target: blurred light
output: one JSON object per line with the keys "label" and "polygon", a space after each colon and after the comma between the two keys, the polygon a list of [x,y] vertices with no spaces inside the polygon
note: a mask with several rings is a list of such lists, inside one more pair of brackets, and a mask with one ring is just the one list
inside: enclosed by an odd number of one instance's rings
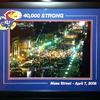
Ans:
{"label": "blurred light", "polygon": [[49,2],[53,0],[51,0],[42,0],[40,1]]}
{"label": "blurred light", "polygon": [[84,26],[85,25],[85,21],[81,21],[77,24],[79,24],[79,26]]}
{"label": "blurred light", "polygon": [[52,42],[48,42],[43,44],[45,45],[43,46],[47,46],[52,44]]}
{"label": "blurred light", "polygon": [[66,38],[68,38],[72,39],[77,38],[77,35],[66,35],[64,34],[65,39]]}
{"label": "blurred light", "polygon": [[74,41],[73,39],[72,44],[75,45],[75,40]]}
{"label": "blurred light", "polygon": [[30,53],[30,57],[31,56],[34,54]]}
{"label": "blurred light", "polygon": [[67,70],[70,70],[68,67]]}
{"label": "blurred light", "polygon": [[17,56],[18,59],[20,59],[20,56]]}
{"label": "blurred light", "polygon": [[83,55],[83,52],[81,52],[81,55]]}
{"label": "blurred light", "polygon": [[27,71],[27,77],[31,77],[31,71]]}
{"label": "blurred light", "polygon": [[80,45],[78,45],[77,48],[78,50],[80,47]]}
{"label": "blurred light", "polygon": [[86,27],[88,27],[88,24],[86,24]]}
{"label": "blurred light", "polygon": [[71,67],[71,65],[67,66],[70,67]]}
{"label": "blurred light", "polygon": [[68,34],[69,33],[67,29],[64,31],[64,36],[66,37]]}
{"label": "blurred light", "polygon": [[24,49],[25,52],[28,50]]}
{"label": "blurred light", "polygon": [[81,41],[81,44],[84,45],[84,41]]}
{"label": "blurred light", "polygon": [[28,44],[29,49],[31,46],[31,41],[29,39]]}
{"label": "blurred light", "polygon": [[22,54],[22,58],[24,55],[25,54]]}
{"label": "blurred light", "polygon": [[54,42],[56,43],[59,39],[60,38],[55,38]]}
{"label": "blurred light", "polygon": [[82,29],[80,32],[83,33]]}
{"label": "blurred light", "polygon": [[76,52],[76,48],[74,46],[72,49],[73,53],[75,53]]}
{"label": "blurred light", "polygon": [[17,55],[17,49],[14,53],[14,55]]}
{"label": "blurred light", "polygon": [[39,46],[38,51],[39,52],[40,52],[44,50],[45,45],[41,45],[43,46]]}
{"label": "blurred light", "polygon": [[83,33],[86,35],[87,35],[87,33]]}
{"label": "blurred light", "polygon": [[10,56],[12,56],[12,53],[10,53]]}
{"label": "blurred light", "polygon": [[68,72],[65,72],[65,74],[68,74]]}
{"label": "blurred light", "polygon": [[72,25],[75,25],[73,22]]}
{"label": "blurred light", "polygon": [[32,48],[32,50],[35,50],[35,48]]}
{"label": "blurred light", "polygon": [[73,62],[70,62],[70,66],[72,63]]}
{"label": "blurred light", "polygon": [[13,60],[16,60],[14,57]]}
{"label": "blurred light", "polygon": [[75,53],[72,57],[72,61],[76,56]]}
{"label": "blurred light", "polygon": [[78,56],[81,54],[77,53]]}
{"label": "blurred light", "polygon": [[69,24],[68,27],[71,27],[71,24]]}

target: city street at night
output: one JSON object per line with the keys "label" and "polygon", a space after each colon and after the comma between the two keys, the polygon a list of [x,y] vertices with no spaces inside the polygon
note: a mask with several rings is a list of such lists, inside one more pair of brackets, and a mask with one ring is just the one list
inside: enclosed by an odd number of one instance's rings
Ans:
{"label": "city street at night", "polygon": [[10,30],[10,71],[10,77],[27,77],[25,78],[34,77],[41,77],[46,78],[44,77],[53,78],[75,78],[90,77],[90,45],[91,25],[91,21],[79,21],[74,21],[26,21],[16,21],[16,26],[15,28]]}

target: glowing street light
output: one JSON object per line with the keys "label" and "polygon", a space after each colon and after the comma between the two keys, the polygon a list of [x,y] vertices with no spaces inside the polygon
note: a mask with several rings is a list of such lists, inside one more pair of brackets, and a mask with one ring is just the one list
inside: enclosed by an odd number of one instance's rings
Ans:
{"label": "glowing street light", "polygon": [[67,66],[70,68],[71,66],[72,65]]}
{"label": "glowing street light", "polygon": [[87,33],[83,33],[86,35],[87,35]]}
{"label": "glowing street light", "polygon": [[65,72],[66,76],[68,73],[69,72]]}
{"label": "glowing street light", "polygon": [[33,56],[32,52],[31,54],[30,52],[30,56]]}
{"label": "glowing street light", "polygon": [[13,60],[16,60],[14,57]]}
{"label": "glowing street light", "polygon": [[75,40],[74,41],[73,39],[72,44],[75,45]]}
{"label": "glowing street light", "polygon": [[31,46],[31,41],[29,39],[28,44],[29,49]]}
{"label": "glowing street light", "polygon": [[20,56],[17,56],[18,59],[20,59]]}
{"label": "glowing street light", "polygon": [[84,26],[85,25],[85,21],[81,21],[77,24],[80,26]]}
{"label": "glowing street light", "polygon": [[70,70],[70,68],[67,68],[67,70]]}

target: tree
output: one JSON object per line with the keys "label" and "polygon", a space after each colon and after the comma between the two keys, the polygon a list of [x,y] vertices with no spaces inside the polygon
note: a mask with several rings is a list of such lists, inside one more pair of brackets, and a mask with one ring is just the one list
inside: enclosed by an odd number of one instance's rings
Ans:
{"label": "tree", "polygon": [[11,68],[15,68],[19,66],[19,61],[18,63],[17,59],[13,58],[11,58],[10,66]]}

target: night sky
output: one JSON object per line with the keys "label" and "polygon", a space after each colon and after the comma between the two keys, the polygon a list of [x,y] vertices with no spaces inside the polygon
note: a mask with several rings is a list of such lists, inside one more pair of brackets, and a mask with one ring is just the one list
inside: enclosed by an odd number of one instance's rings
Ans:
{"label": "night sky", "polygon": [[[65,22],[31,22],[34,23],[34,27],[22,27],[24,26],[20,27],[18,24],[12,31],[11,29],[11,37],[21,36],[19,37],[23,38],[29,36],[33,36],[37,37],[39,33],[40,34],[52,33],[50,34],[55,33],[57,33],[60,26],[60,28],[64,27],[63,28],[65,27],[67,23]],[[23,23],[27,24],[30,22],[25,22]]]}

